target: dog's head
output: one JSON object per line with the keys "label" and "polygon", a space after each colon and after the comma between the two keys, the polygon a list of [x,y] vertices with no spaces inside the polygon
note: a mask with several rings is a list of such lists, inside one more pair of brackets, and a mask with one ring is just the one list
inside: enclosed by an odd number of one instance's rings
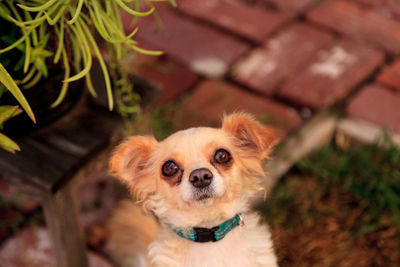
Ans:
{"label": "dog's head", "polygon": [[131,138],[120,145],[115,151],[110,162],[110,168],[112,173],[129,187],[135,196],[149,205],[160,218],[176,225],[205,224],[228,218],[245,209],[248,198],[256,190],[260,189],[260,183],[263,173],[262,162],[267,159],[271,149],[277,139],[275,131],[257,122],[252,116],[242,113],[238,113],[224,117],[221,129],[207,128],[192,128],[177,132],[161,142],[157,142],[152,136],[139,136]]}

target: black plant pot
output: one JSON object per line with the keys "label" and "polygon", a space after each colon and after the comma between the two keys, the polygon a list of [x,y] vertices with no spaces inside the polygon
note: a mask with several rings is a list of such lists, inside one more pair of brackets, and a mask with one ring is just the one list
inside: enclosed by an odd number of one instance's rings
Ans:
{"label": "black plant pot", "polygon": [[[70,110],[78,100],[82,94],[82,89],[84,84],[82,79],[75,82],[70,83],[68,91],[64,100],[60,105],[54,108],[49,107],[56,100],[61,90],[64,71],[57,65],[52,65],[51,60],[47,60],[48,70],[48,78],[43,78],[33,87],[29,89],[21,89],[23,94],[32,108],[36,118],[37,124],[34,124],[27,115],[23,113],[5,122],[2,131],[8,135],[13,137],[27,134],[54,121]],[[23,58],[23,53],[18,49],[13,49],[5,53],[0,54],[0,61],[14,79],[18,80],[22,80],[25,76],[22,71],[22,67],[16,67]],[[21,31],[15,24],[0,18],[0,48],[5,48],[17,40],[21,37]],[[0,98],[0,105],[19,105],[11,93],[7,91]]]}
{"label": "black plant pot", "polygon": [[[16,117],[11,119],[4,123],[4,127],[3,131],[9,136],[14,137],[28,134],[55,121],[70,110],[78,101],[82,94],[84,86],[84,82],[82,79],[71,83],[69,85],[67,93],[64,99],[60,105],[54,108],[51,108],[51,104],[56,100],[61,90],[63,75],[63,71],[59,68],[49,69],[48,78],[42,78],[34,87],[25,90],[21,89],[32,109],[36,118],[37,123],[35,125],[26,114],[22,113]],[[0,105],[18,105],[18,104],[14,97],[7,91],[0,99]]]}

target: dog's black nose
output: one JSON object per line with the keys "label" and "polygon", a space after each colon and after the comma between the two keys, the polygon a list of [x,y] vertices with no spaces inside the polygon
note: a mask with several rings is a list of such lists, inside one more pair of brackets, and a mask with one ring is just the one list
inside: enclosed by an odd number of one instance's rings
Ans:
{"label": "dog's black nose", "polygon": [[205,168],[201,168],[192,171],[189,177],[189,181],[193,184],[194,187],[198,188],[202,188],[207,186],[211,183],[213,176],[212,172],[209,169]]}

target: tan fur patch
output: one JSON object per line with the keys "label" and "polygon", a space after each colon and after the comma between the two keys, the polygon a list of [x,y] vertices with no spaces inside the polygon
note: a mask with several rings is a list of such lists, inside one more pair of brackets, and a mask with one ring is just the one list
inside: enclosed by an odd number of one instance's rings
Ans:
{"label": "tan fur patch", "polygon": [[149,165],[149,159],[152,152],[157,143],[157,142],[153,137],[145,136],[137,136],[127,140],[117,147],[110,160],[110,172],[124,183],[128,185],[133,194],[135,194],[139,199],[144,198],[149,194],[155,190],[155,180],[151,178],[152,172]]}
{"label": "tan fur patch", "polygon": [[245,113],[237,113],[224,117],[222,129],[228,132],[234,136],[236,140],[236,145],[240,148],[248,153],[248,157],[249,156],[262,159],[267,159],[271,148],[278,140],[277,132],[273,129],[263,125],[255,120],[253,116]]}

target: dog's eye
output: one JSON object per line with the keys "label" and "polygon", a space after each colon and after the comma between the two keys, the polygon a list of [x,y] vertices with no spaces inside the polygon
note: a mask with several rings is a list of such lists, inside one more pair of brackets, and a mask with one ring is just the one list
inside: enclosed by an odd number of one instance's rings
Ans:
{"label": "dog's eye", "polygon": [[178,172],[179,168],[179,167],[174,161],[170,160],[166,162],[165,162],[162,167],[162,174],[165,176],[169,177],[173,176]]}
{"label": "dog's eye", "polygon": [[231,160],[231,156],[229,152],[227,150],[223,149],[218,149],[215,153],[214,157],[214,161],[219,164],[226,164],[230,162]]}

